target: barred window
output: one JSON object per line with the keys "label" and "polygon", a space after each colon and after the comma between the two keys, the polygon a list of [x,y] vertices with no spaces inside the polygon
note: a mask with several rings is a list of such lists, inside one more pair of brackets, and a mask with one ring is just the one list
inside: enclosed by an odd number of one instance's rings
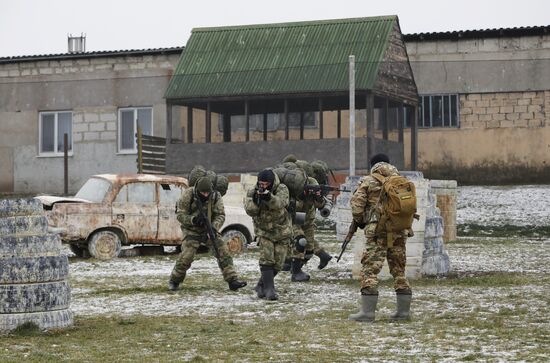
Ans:
{"label": "barred window", "polygon": [[424,95],[420,97],[419,112],[418,126],[427,128],[438,127],[459,127],[459,105],[458,107],[459,98],[457,94],[447,94],[445,95]]}

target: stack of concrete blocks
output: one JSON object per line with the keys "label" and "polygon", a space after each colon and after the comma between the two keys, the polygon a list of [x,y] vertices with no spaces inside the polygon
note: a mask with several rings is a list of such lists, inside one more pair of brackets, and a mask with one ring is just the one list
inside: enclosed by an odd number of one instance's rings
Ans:
{"label": "stack of concrete blocks", "polygon": [[[412,228],[415,235],[407,239],[407,257],[406,276],[410,278],[418,278],[424,275],[432,274],[435,270],[439,276],[448,272],[449,260],[444,248],[442,239],[443,231],[442,219],[435,204],[435,196],[430,197],[430,182],[424,178],[422,172],[401,172],[405,176],[415,184],[417,195],[417,212],[420,216],[420,220],[414,220]],[[337,240],[343,241],[347,233],[352,220],[350,205],[351,193],[341,193],[337,199],[334,215],[336,219]],[[354,261],[352,268],[352,273],[355,278],[359,278],[361,270],[361,259],[365,246],[366,240],[363,230],[358,230],[351,242]],[[346,183],[342,185],[342,189],[353,191],[357,188],[361,177],[354,176],[346,178]],[[379,277],[383,279],[391,277],[386,261]]]}

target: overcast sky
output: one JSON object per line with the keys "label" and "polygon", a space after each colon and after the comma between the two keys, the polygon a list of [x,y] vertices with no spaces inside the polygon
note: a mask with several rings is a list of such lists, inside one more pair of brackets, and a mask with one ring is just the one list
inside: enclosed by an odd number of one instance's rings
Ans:
{"label": "overcast sky", "polygon": [[250,24],[389,15],[398,14],[403,33],[431,32],[509,27],[550,25],[550,0],[401,0],[397,1],[385,0],[270,0],[266,1],[258,0],[153,0],[0,0],[0,57],[24,55],[67,53],[67,33],[78,35],[85,32],[87,38],[86,51],[96,51],[171,47],[185,45],[193,27],[205,27]]}

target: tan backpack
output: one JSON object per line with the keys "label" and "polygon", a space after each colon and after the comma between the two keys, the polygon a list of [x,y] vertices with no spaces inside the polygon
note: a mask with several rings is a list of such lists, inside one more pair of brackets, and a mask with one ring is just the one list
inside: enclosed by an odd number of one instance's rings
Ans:
{"label": "tan backpack", "polygon": [[386,177],[375,173],[371,175],[382,184],[382,188],[378,203],[381,213],[379,222],[377,228],[377,232],[387,232],[388,247],[393,246],[393,233],[402,231],[407,229],[411,229],[413,221],[416,215],[417,208],[416,203],[416,189],[414,183],[400,175],[393,175]]}

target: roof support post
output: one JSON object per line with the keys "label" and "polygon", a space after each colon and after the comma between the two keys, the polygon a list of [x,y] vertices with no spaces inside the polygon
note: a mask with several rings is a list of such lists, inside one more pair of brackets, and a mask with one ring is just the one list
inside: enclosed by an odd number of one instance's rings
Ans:
{"label": "roof support post", "polygon": [[397,118],[398,132],[398,142],[402,144],[404,141],[404,136],[403,132],[404,128],[404,121],[405,123],[404,116],[404,106],[401,102],[398,106]]}
{"label": "roof support post", "polygon": [[191,144],[193,143],[193,109],[191,106],[187,106],[187,142]]}
{"label": "roof support post", "polygon": [[231,142],[231,116],[228,114],[221,114],[222,119],[223,135],[223,141],[226,142]]}
{"label": "roof support post", "polygon": [[285,129],[285,140],[289,140],[289,104],[288,99],[285,98],[284,101],[284,111]]}
{"label": "roof support post", "polygon": [[248,142],[250,141],[250,125],[249,104],[249,100],[245,100],[244,106],[245,124],[246,131],[245,132],[245,141]]}
{"label": "roof support post", "polygon": [[385,96],[384,103],[384,108],[383,115],[384,113],[383,122],[383,138],[384,140],[388,140],[389,130],[389,99]]}
{"label": "roof support post", "polygon": [[300,140],[303,140],[304,138],[304,112],[301,111],[300,114]]}
{"label": "roof support post", "polygon": [[339,108],[337,111],[337,137],[338,139],[341,138],[341,111]]}
{"label": "roof support post", "polygon": [[370,159],[374,155],[375,141],[374,113],[374,95],[369,91],[366,96],[366,106],[367,140],[367,159]]}
{"label": "roof support post", "polygon": [[266,141],[267,141],[267,137],[268,119],[268,115],[269,114],[265,113],[263,115],[263,140]]}
{"label": "roof support post", "polygon": [[211,143],[211,103],[209,102],[207,102],[205,126],[205,142],[207,143]]}
{"label": "roof support post", "polygon": [[324,133],[323,126],[324,128],[323,121],[323,101],[321,97],[320,97],[318,101],[319,120],[319,139],[323,139],[324,137]]}
{"label": "roof support post", "polygon": [[411,120],[411,170],[417,170],[418,152],[418,129],[417,125],[418,113],[418,107],[419,106],[415,105]]}
{"label": "roof support post", "polygon": [[172,103],[171,103],[167,101],[166,104],[166,145],[170,144],[172,140]]}

